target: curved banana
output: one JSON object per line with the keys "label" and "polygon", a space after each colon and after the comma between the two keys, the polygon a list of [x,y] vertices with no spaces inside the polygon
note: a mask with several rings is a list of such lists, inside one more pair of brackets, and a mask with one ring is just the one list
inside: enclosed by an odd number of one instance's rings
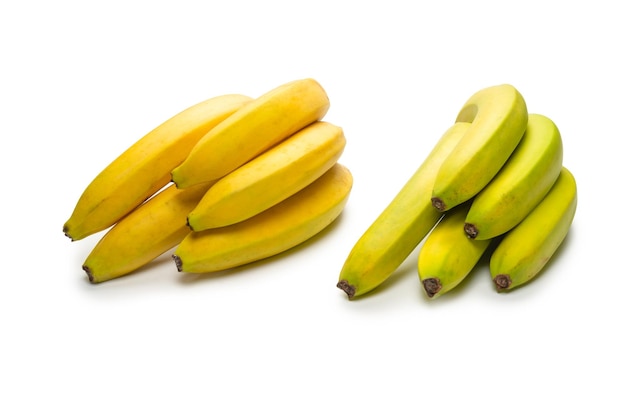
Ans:
{"label": "curved banana", "polygon": [[219,271],[243,265],[275,255],[294,247],[319,233],[338,217],[347,203],[353,180],[350,171],[337,162],[332,168],[308,186],[280,203],[249,219],[238,223],[220,228],[214,228],[199,232],[191,232],[179,245],[173,255],[178,271],[185,272],[199,273]]}
{"label": "curved banana", "polygon": [[489,246],[491,240],[470,240],[464,234],[463,227],[470,204],[466,202],[446,212],[424,241],[418,255],[417,268],[420,279],[427,296],[433,299],[453,289],[467,277],[477,264]]}
{"label": "curved banana", "polygon": [[558,177],[561,170],[563,157],[563,146],[560,132],[552,120],[540,114],[530,114],[525,134],[513,153],[491,182],[474,198],[466,219],[464,229],[469,238],[480,240],[492,238],[508,231],[521,221],[546,195]]}
{"label": "curved banana", "polygon": [[170,171],[183,161],[194,146],[208,131],[252,99],[246,96],[234,94],[215,97],[192,106],[169,119],[137,141],[100,172],[86,188],[80,197],[70,217],[63,226],[63,232],[74,241],[79,240],[109,227],[119,220],[167,184],[170,180]]}
{"label": "curved banana", "polygon": [[220,178],[311,123],[321,119],[326,113],[330,105],[326,92],[318,82],[310,78],[290,82],[271,90],[240,109],[204,136],[180,165],[172,170],[171,179],[181,189],[195,184]]}
{"label": "curved banana", "polygon": [[337,162],[345,147],[346,141],[342,128],[320,120],[304,128],[282,142],[220,179],[210,189],[188,216],[188,223],[193,231],[197,231],[230,225],[247,219],[275,205],[308,185],[323,174]]}
{"label": "curved banana", "polygon": [[536,277],[551,258],[564,240],[572,224],[577,205],[577,188],[574,176],[568,169],[562,167],[559,177],[543,200],[514,228],[503,236],[502,241],[498,244],[490,258],[490,272],[497,290],[501,291],[510,290],[527,282]]}
{"label": "curved banana", "polygon": [[339,276],[337,287],[345,291],[350,299],[368,292],[379,286],[396,270],[439,220],[442,214],[431,206],[430,195],[435,177],[441,163],[461,139],[470,127],[469,123],[460,122],[453,125],[445,132],[421,165],[394,198],[357,241],[345,261]]}
{"label": "curved banana", "polygon": [[132,272],[147,264],[162,254],[179,244],[190,231],[186,223],[187,214],[194,208],[212,183],[207,183],[182,190],[178,189],[172,184],[144,203],[109,229],[96,245],[83,263],[83,268],[93,284],[117,278]]}
{"label": "curved banana", "polygon": [[489,183],[513,152],[520,141],[526,128],[528,116],[525,100],[519,92],[512,85],[504,84],[483,89],[472,95],[462,108],[457,117],[456,122],[470,122],[472,125],[463,139],[441,165],[432,189],[432,204],[438,211],[445,211],[472,198]]}

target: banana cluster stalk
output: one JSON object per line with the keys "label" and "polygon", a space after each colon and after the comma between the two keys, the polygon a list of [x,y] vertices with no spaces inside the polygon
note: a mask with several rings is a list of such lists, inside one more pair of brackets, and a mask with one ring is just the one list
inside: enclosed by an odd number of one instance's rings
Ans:
{"label": "banana cluster stalk", "polygon": [[[417,272],[424,291],[429,298],[435,298],[451,290],[467,277],[487,251],[493,248],[490,263],[492,278],[498,291],[512,289],[536,276],[562,242],[573,221],[576,203],[576,186],[572,175],[563,165],[563,146],[560,131],[552,120],[541,114],[529,114],[523,96],[512,85],[504,84],[483,89],[472,95],[459,112],[454,127],[458,130],[447,132],[422,164],[429,166],[428,175],[419,170],[357,242],[349,254],[340,275],[338,287],[345,291],[350,299],[371,291],[385,281],[408,255],[424,240],[418,255]],[[438,150],[449,135],[454,136],[444,153]],[[431,213],[424,208],[424,196],[428,196]]]}
{"label": "banana cluster stalk", "polygon": [[353,180],[349,169],[338,162],[347,143],[342,128],[322,120],[329,107],[329,99],[321,85],[313,79],[301,79],[284,84],[255,99],[235,94],[216,97],[181,112],[135,143],[107,167],[85,190],[63,230],[73,241],[109,228],[82,264],[90,282],[98,283],[126,275],[144,266],[167,251],[175,248],[174,264],[180,272],[208,272],[237,266],[271,256],[300,244],[325,228],[338,217],[347,203]]}

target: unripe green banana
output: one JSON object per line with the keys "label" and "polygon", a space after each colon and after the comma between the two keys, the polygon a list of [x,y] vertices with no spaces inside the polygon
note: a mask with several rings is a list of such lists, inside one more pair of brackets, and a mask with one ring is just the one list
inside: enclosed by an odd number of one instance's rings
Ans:
{"label": "unripe green banana", "polygon": [[562,243],[570,229],[577,208],[577,188],[574,176],[568,169],[562,167],[559,177],[543,200],[516,226],[510,231],[506,233],[495,249],[490,259],[490,269],[492,278],[498,291],[510,290],[527,282],[536,277],[551,258]]}
{"label": "unripe green banana", "polygon": [[472,95],[462,108],[457,117],[456,122],[470,122],[471,126],[467,133],[441,165],[432,189],[432,204],[438,211],[446,211],[472,198],[490,182],[516,148],[522,137],[527,125],[528,115],[525,101],[521,94],[512,85],[504,84],[483,89]]}
{"label": "unripe green banana", "polygon": [[495,177],[474,199],[466,218],[464,228],[468,237],[479,240],[493,238],[510,230],[524,218],[546,195],[558,177],[561,170],[563,157],[563,147],[560,132],[552,120],[540,114],[530,114],[525,134],[512,155]]}
{"label": "unripe green banana", "polygon": [[356,243],[349,254],[341,270],[337,287],[345,291],[350,299],[368,292],[382,284],[403,262],[439,220],[442,214],[432,207],[430,200],[430,195],[437,172],[442,162],[461,139],[470,127],[470,123],[460,122],[455,124],[445,132],[422,164],[383,211],[369,227]]}
{"label": "unripe green banana", "polygon": [[451,290],[464,280],[475,267],[489,246],[491,240],[471,240],[466,237],[463,230],[465,219],[470,206],[470,202],[466,202],[446,212],[424,241],[418,255],[417,267],[420,280],[427,295],[433,299]]}

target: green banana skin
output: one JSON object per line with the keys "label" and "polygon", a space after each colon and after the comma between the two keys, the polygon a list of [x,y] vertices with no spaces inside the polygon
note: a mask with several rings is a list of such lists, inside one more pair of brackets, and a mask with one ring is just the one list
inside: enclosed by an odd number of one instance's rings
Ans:
{"label": "green banana skin", "polygon": [[472,125],[464,137],[441,165],[432,190],[432,204],[439,211],[446,211],[474,197],[490,182],[516,148],[526,129],[528,118],[526,102],[517,89],[509,84],[503,84],[482,89],[470,97],[458,114],[456,122],[468,122]]}
{"label": "green banana skin", "polygon": [[546,195],[560,174],[563,160],[563,146],[560,133],[555,123],[547,117],[539,114],[530,114],[525,134],[513,153],[492,181],[474,198],[466,219],[464,228],[468,237],[477,240],[493,238],[509,231],[525,217]]}
{"label": "green banana skin", "polygon": [[417,267],[421,283],[428,297],[434,299],[448,292],[462,282],[475,267],[491,243],[491,240],[471,240],[466,237],[463,228],[466,216],[470,207],[469,201],[446,212],[438,223],[426,238],[421,248],[418,256]]}
{"label": "green banana skin", "polygon": [[490,272],[495,285],[498,292],[507,291],[526,283],[535,278],[552,257],[563,241],[569,231],[575,215],[577,204],[577,188],[574,176],[567,168],[562,167],[559,177],[546,196],[529,214],[526,218],[504,236],[493,252],[490,259]]}
{"label": "green banana skin", "polygon": [[349,254],[341,270],[337,287],[345,292],[350,299],[367,293],[379,286],[396,270],[439,220],[442,214],[433,208],[430,201],[430,196],[435,176],[441,163],[463,136],[470,126],[469,123],[460,122],[454,124],[445,132],[422,164],[383,211],[369,227],[356,243]]}

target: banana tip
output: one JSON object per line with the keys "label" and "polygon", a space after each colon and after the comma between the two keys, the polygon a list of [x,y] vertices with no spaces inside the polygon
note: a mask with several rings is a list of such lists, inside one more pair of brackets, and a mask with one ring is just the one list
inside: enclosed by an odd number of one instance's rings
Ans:
{"label": "banana tip", "polygon": [[441,199],[437,197],[433,197],[431,200],[431,202],[434,208],[440,212],[444,212],[446,210],[446,206],[442,199]]}
{"label": "banana tip", "polygon": [[471,239],[475,239],[476,238],[478,234],[478,230],[476,226],[470,223],[465,223],[464,228],[465,233],[467,237]]}
{"label": "banana tip", "polygon": [[356,287],[352,285],[346,280],[341,280],[337,283],[337,287],[342,290],[347,294],[349,299],[352,299],[355,295],[356,291]]}
{"label": "banana tip", "polygon": [[498,274],[493,279],[496,286],[496,288],[498,292],[503,291],[509,288],[512,282],[511,277],[507,274]]}
{"label": "banana tip", "polygon": [[181,258],[175,254],[171,256],[172,257],[175,263],[178,272],[182,272],[183,270],[183,264]]}
{"label": "banana tip", "polygon": [[96,283],[93,273],[89,267],[85,265],[83,265],[82,268],[88,276],[89,282],[93,284]]}
{"label": "banana tip", "polygon": [[442,286],[440,280],[436,278],[428,278],[422,281],[422,283],[425,291],[429,298],[433,298],[442,288]]}

